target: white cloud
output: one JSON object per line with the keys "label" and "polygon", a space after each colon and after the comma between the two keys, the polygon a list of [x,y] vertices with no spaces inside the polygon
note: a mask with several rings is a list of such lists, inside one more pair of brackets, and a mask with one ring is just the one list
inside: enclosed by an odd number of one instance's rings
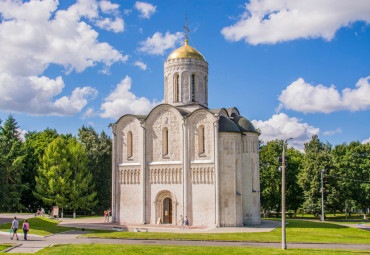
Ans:
{"label": "white cloud", "polygon": [[252,120],[253,125],[261,131],[261,135],[260,138],[265,142],[271,141],[277,139],[284,139],[293,138],[293,140],[289,141],[289,144],[302,151],[305,143],[311,140],[312,136],[319,133],[319,128],[316,128],[305,123],[301,123],[300,120],[294,117],[290,117],[283,113],[273,115],[270,119],[265,121],[259,120]]}
{"label": "white cloud", "polygon": [[137,1],[134,7],[141,13],[140,16],[142,18],[144,18],[148,19],[155,13],[156,9],[157,6],[155,6],[149,3],[143,2],[141,2]]}
{"label": "white cloud", "polygon": [[82,117],[84,119],[94,117],[97,115],[94,111],[93,108],[89,107],[84,113]]}
{"label": "white cloud", "polygon": [[99,115],[104,118],[108,118],[117,119],[123,115],[128,113],[135,114],[148,114],[151,109],[159,103],[155,101],[151,102],[145,97],[138,97],[130,91],[132,81],[130,77],[126,76],[116,87],[114,91],[110,95],[104,99],[105,102],[101,105],[101,109],[103,112]]}
{"label": "white cloud", "polygon": [[161,32],[156,32],[151,38],[149,37],[144,41],[139,43],[143,46],[138,50],[154,55],[163,55],[166,50],[174,47],[183,40],[184,36],[184,34],[180,32],[176,32],[175,34],[172,34],[168,32],[163,36]]}
{"label": "white cloud", "polygon": [[356,89],[345,88],[341,93],[332,84],[331,87],[326,87],[320,84],[315,86],[307,83],[301,78],[298,79],[291,84],[283,91],[279,97],[280,104],[278,110],[284,108],[306,113],[312,113],[317,112],[330,113],[335,111],[346,110],[355,111],[366,110],[370,108],[370,86],[369,82],[370,76],[360,79],[356,84]]}
{"label": "white cloud", "polygon": [[27,113],[34,115],[73,115],[81,111],[84,106],[88,103],[87,99],[96,97],[97,91],[91,87],[75,88],[70,97],[64,96],[52,102],[53,98],[60,94],[65,86],[63,80],[60,76],[55,79],[51,79],[45,76],[31,76],[25,77],[13,76],[6,74],[0,74],[0,87],[2,88],[0,91],[0,109],[7,111]]}
{"label": "white cloud", "polygon": [[19,137],[22,141],[23,143],[25,140],[25,135],[29,132],[27,130],[23,130],[18,128],[18,129],[15,130],[19,133]]}
{"label": "white cloud", "polygon": [[266,43],[270,44],[302,38],[323,38],[326,40],[331,40],[338,29],[344,26],[350,26],[353,22],[360,21],[364,21],[370,24],[370,5],[368,0],[358,0],[354,1],[342,0],[252,0],[245,4],[245,10],[240,19],[236,24],[223,28],[221,32],[227,40],[234,41],[245,40],[245,42],[255,45]]}
{"label": "white cloud", "polygon": [[109,1],[104,0],[99,2],[99,6],[102,12],[107,14],[112,13],[116,14],[118,11],[119,6],[118,4],[114,4]]}
{"label": "white cloud", "polygon": [[87,103],[87,99],[96,94],[95,90],[89,87],[76,88],[71,95],[58,98],[65,86],[61,77],[50,78],[43,75],[44,71],[53,63],[64,67],[67,73],[74,71],[80,72],[99,63],[103,63],[106,69],[117,61],[125,62],[128,56],[124,56],[107,43],[98,42],[98,33],[85,22],[89,21],[93,23],[101,19],[98,10],[98,4],[94,1],[81,0],[65,10],[57,10],[59,1],[46,0],[25,2],[19,1],[0,1],[0,98],[0,110],[23,112],[38,115],[44,114],[49,115],[72,115],[80,111]]}
{"label": "white cloud", "polygon": [[103,18],[105,19],[97,20],[95,24],[99,27],[106,30],[115,32],[115,33],[124,31],[124,23],[123,19],[117,18],[113,20],[114,19],[108,18]]}
{"label": "white cloud", "polygon": [[336,128],[338,129],[323,132],[323,135],[333,135],[339,133],[343,132],[342,131],[342,129],[340,128]]}
{"label": "white cloud", "polygon": [[147,69],[147,65],[144,63],[140,61],[137,61],[133,64],[136,66],[137,66],[143,70],[146,70]]}
{"label": "white cloud", "polygon": [[370,142],[370,136],[369,138],[362,141],[361,144],[369,144]]}

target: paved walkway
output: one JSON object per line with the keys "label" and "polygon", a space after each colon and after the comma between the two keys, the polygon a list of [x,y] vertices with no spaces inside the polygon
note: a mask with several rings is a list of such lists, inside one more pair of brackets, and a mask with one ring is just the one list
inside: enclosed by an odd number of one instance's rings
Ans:
{"label": "paved walkway", "polygon": [[236,233],[259,232],[269,232],[281,226],[281,222],[277,221],[266,220],[262,220],[262,224],[253,226],[237,227],[226,227],[218,228],[214,227],[198,226],[191,226],[188,230],[188,228],[183,229],[179,229],[179,225],[162,224],[158,225],[154,224],[135,224],[123,223],[122,225],[109,223],[105,223],[103,217],[99,218],[73,219],[63,219],[59,226],[81,228],[89,229],[110,230],[114,228],[119,228],[123,231],[133,232],[137,229],[145,229],[149,232],[157,232],[180,233]]}

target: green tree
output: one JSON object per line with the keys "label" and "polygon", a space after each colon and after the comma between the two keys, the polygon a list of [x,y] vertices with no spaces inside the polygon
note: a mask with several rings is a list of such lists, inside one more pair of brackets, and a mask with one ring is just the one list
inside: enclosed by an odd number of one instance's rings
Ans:
{"label": "green tree", "polygon": [[25,137],[25,141],[24,145],[27,156],[25,160],[25,166],[22,177],[22,182],[24,183],[28,182],[29,186],[22,193],[22,204],[30,209],[34,209],[39,208],[43,206],[42,201],[34,196],[32,191],[36,190],[35,189],[36,183],[37,170],[44,155],[45,150],[48,146],[58,135],[57,130],[47,129],[40,132],[35,131],[27,133]]}
{"label": "green tree", "polygon": [[79,140],[83,145],[85,149],[88,160],[88,169],[90,169],[92,174],[93,182],[95,185],[95,189],[97,192],[97,200],[99,201],[96,205],[94,209],[95,213],[101,213],[105,210],[110,207],[111,203],[111,177],[112,155],[112,145],[111,140],[104,131],[99,135],[91,126],[89,127],[82,126],[79,130],[78,136]]}
{"label": "green tree", "polygon": [[[305,202],[303,204],[304,209],[315,214],[320,214],[322,206],[321,205],[321,171],[325,168],[325,174],[329,175],[334,172],[333,163],[332,157],[330,153],[331,151],[331,146],[320,141],[317,135],[314,135],[311,140],[311,141],[305,144],[305,155],[303,163],[303,168],[299,175],[298,180],[299,184],[303,190]],[[325,182],[324,189],[324,196],[327,200],[331,195],[335,193],[335,185],[329,182]],[[333,200],[332,202],[332,206],[337,205]]]}
{"label": "green tree", "polygon": [[36,189],[33,194],[39,199],[41,199],[48,206],[56,205],[63,209],[70,204],[69,196],[71,192],[72,173],[70,165],[70,153],[68,149],[68,144],[63,137],[60,136],[53,140],[48,146],[38,168],[38,175],[36,178]]}
{"label": "green tree", "polygon": [[366,216],[366,210],[370,205],[370,144],[361,144],[358,142],[352,142],[348,145],[344,144],[336,146],[332,152],[337,170],[335,174],[327,177],[334,179],[338,182],[338,186],[341,187],[341,199],[346,201],[347,205],[354,201],[356,205],[365,212],[365,218]]}
{"label": "green tree", "polygon": [[10,114],[2,127],[0,119],[0,210],[5,211],[12,211],[21,209],[24,207],[21,203],[21,192],[27,187],[27,183],[22,183],[22,172],[24,168],[25,153],[19,131],[19,128],[16,121]]}
{"label": "green tree", "polygon": [[[261,206],[264,211],[277,210],[275,211],[280,212],[281,204],[281,172],[278,170],[281,165],[278,161],[278,157],[282,155],[283,147],[283,140],[276,140],[268,142],[266,145],[261,146],[260,151],[260,169],[261,191]],[[289,211],[294,209],[295,213],[303,201],[303,196],[301,188],[297,183],[298,174],[302,167],[303,154],[293,148],[289,148],[286,152],[286,207]]]}
{"label": "green tree", "polygon": [[99,202],[95,199],[97,194],[94,190],[95,185],[92,182],[92,174],[88,170],[88,159],[83,145],[74,138],[69,142],[68,147],[70,155],[70,165],[72,172],[72,177],[70,197],[70,203],[73,210],[73,218],[76,214],[76,210],[81,209],[90,210]]}

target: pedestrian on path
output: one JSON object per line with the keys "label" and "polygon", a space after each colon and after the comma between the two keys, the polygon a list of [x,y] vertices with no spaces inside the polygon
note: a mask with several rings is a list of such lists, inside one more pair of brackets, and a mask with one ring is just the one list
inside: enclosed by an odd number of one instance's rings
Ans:
{"label": "pedestrian on path", "polygon": [[19,239],[17,232],[19,224],[19,223],[16,217],[15,216],[13,222],[12,220],[12,224],[11,228],[13,231],[13,236],[9,239],[13,240],[14,236],[18,237],[17,238],[18,241]]}
{"label": "pedestrian on path", "polygon": [[111,211],[109,208],[107,211],[107,222],[109,222],[109,218]]}
{"label": "pedestrian on path", "polygon": [[24,222],[22,226],[22,227],[24,234],[24,240],[27,240],[27,233],[29,230],[29,224],[26,219],[25,221],[24,219]]}
{"label": "pedestrian on path", "polygon": [[191,219],[187,217],[189,216],[185,216],[185,227],[189,228],[190,230],[189,219]]}
{"label": "pedestrian on path", "polygon": [[180,229],[184,229],[184,218],[181,214],[180,216],[180,221],[179,219],[180,225]]}
{"label": "pedestrian on path", "polygon": [[104,222],[107,222],[107,211],[105,209],[104,214]]}

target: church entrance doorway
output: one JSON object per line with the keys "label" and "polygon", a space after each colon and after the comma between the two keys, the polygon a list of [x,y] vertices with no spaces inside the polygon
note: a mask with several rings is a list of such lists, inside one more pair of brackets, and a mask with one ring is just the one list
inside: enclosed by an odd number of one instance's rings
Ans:
{"label": "church entrance doorway", "polygon": [[168,197],[163,200],[163,224],[171,224],[172,222],[172,200]]}

